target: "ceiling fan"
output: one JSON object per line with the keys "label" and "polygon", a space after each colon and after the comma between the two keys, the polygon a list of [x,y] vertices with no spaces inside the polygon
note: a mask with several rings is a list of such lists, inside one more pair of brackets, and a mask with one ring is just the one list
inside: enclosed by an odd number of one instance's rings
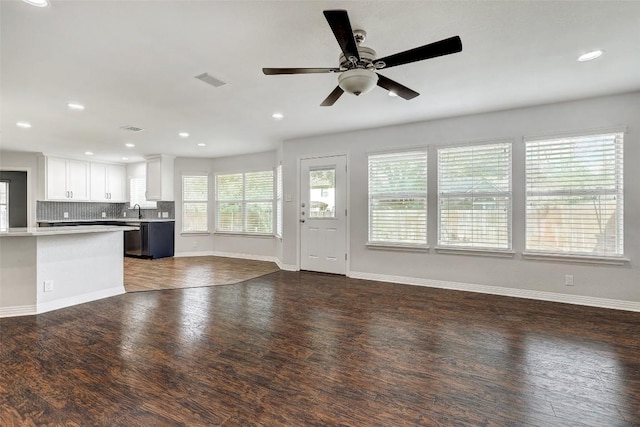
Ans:
{"label": "ceiling fan", "polygon": [[378,59],[375,50],[361,45],[366,37],[366,32],[362,30],[352,30],[349,18],[346,10],[326,10],[322,12],[331,28],[342,51],[339,57],[339,67],[331,68],[263,68],[263,73],[267,75],[290,74],[339,73],[338,85],[322,103],[321,106],[332,106],[344,92],[350,93],[358,96],[371,90],[377,85],[407,100],[417,97],[419,93],[380,74],[378,70],[459,52],[463,49],[459,35]]}

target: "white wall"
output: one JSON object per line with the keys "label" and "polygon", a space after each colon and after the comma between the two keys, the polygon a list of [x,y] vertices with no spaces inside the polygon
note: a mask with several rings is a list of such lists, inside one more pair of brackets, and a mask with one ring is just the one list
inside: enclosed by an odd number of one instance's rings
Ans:
{"label": "white wall", "polygon": [[181,178],[184,173],[195,172],[206,172],[210,175],[209,185],[209,231],[213,233],[215,214],[215,174],[267,170],[275,169],[277,156],[276,151],[248,155],[217,158],[176,158],[174,165],[175,184],[174,189],[176,204],[176,232],[175,251],[177,256],[196,255],[214,255],[242,256],[247,258],[271,260],[276,259],[276,239],[272,237],[263,237],[226,234],[181,234],[182,226],[182,186]]}
{"label": "white wall", "polygon": [[[299,193],[297,176],[299,159],[306,156],[341,153],[348,153],[350,184],[349,189],[350,253],[349,275],[357,277],[395,278],[402,281],[419,284],[443,282],[482,285],[511,289],[566,294],[577,301],[581,296],[586,297],[640,302],[640,169],[636,166],[640,161],[640,92],[628,94],[425,122],[284,141],[282,155],[284,179],[284,194],[293,194],[293,201],[284,203],[284,237],[280,262],[296,267],[299,237],[298,215]],[[367,249],[367,237],[367,152],[397,148],[429,145],[429,244],[433,247],[436,242],[437,194],[435,145],[505,138],[514,138],[513,226],[513,248],[517,253],[513,259],[460,255],[438,254],[432,249],[427,253]],[[523,137],[555,134],[626,126],[625,149],[625,255],[632,261],[624,266],[619,266],[524,260],[520,254],[524,249],[524,152]],[[563,284],[566,273],[574,276],[575,285],[569,288]]]}
{"label": "white wall", "polygon": [[26,152],[0,151],[0,169],[5,170],[10,170],[27,171],[28,211],[28,226],[35,226],[36,210],[36,203],[39,177],[38,162],[38,157],[37,153]]}

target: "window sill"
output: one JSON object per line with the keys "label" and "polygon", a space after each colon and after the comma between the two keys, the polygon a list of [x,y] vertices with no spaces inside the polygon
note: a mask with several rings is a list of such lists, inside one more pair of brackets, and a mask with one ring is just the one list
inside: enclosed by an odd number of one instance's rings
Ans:
{"label": "window sill", "polygon": [[514,258],[516,252],[509,250],[485,249],[481,249],[462,247],[436,247],[435,249],[436,253],[444,254],[463,255],[481,256],[488,257]]}
{"label": "window sill", "polygon": [[592,256],[576,255],[553,254],[533,252],[522,252],[522,258],[528,260],[549,261],[568,262],[592,264],[624,265],[630,262],[630,259],[621,256],[617,257]]}
{"label": "window sill", "polygon": [[257,233],[230,232],[225,232],[217,231],[213,233],[216,236],[239,237],[262,238],[272,238],[276,237],[273,234]]}
{"label": "window sill", "polygon": [[367,249],[382,250],[400,251],[419,252],[429,252],[429,246],[423,245],[409,245],[386,243],[372,243],[370,242],[366,244]]}
{"label": "window sill", "polygon": [[200,235],[203,236],[212,234],[208,231],[184,231],[180,232],[181,237],[182,236],[196,236]]}

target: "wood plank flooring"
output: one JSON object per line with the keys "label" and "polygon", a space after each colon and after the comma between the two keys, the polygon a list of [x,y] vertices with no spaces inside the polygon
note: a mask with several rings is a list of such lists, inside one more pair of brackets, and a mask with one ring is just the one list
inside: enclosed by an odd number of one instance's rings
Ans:
{"label": "wood plank flooring", "polygon": [[127,292],[196,287],[204,286],[232,284],[240,282],[279,270],[278,266],[272,262],[213,256],[205,256],[201,257],[171,257],[152,260],[124,257],[124,284]]}
{"label": "wood plank flooring", "polygon": [[640,426],[640,314],[413,286],[388,284],[306,272],[279,271],[235,285],[130,293],[36,316],[0,319],[0,424],[4,426],[395,426]]}

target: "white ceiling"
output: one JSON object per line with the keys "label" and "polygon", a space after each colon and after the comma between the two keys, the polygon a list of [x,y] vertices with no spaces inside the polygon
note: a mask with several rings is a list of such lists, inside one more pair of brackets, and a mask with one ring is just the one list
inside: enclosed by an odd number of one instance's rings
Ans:
{"label": "white ceiling", "polygon": [[[136,162],[145,155],[161,153],[192,157],[214,157],[273,150],[285,139],[567,100],[640,89],[640,2],[514,1],[100,1],[51,0],[51,7],[37,8],[17,0],[1,1],[1,147],[5,150],[36,151],[79,158],[88,150],[95,152],[94,159],[120,161],[123,155]],[[381,73],[421,93],[411,101],[390,97],[380,88],[359,97],[344,94],[332,108],[318,106],[337,84],[337,74],[264,76],[261,67],[337,67],[340,49],[321,11],[328,9],[348,9],[353,28],[362,28],[369,34],[364,45],[374,48],[381,57],[459,34],[464,47],[461,53],[391,68]],[[606,50],[602,58],[584,64],[576,61],[578,54],[596,48]],[[193,78],[204,71],[227,83],[217,89]],[[83,112],[70,111],[66,105],[73,100],[87,106]],[[144,128],[145,132],[133,133],[118,129],[126,124]],[[17,121],[30,121],[32,129],[18,129]],[[282,121],[273,121],[271,114],[277,111],[286,115]],[[186,130],[191,136],[184,140],[176,134]],[[137,145],[132,150],[123,147],[127,141]]]}

